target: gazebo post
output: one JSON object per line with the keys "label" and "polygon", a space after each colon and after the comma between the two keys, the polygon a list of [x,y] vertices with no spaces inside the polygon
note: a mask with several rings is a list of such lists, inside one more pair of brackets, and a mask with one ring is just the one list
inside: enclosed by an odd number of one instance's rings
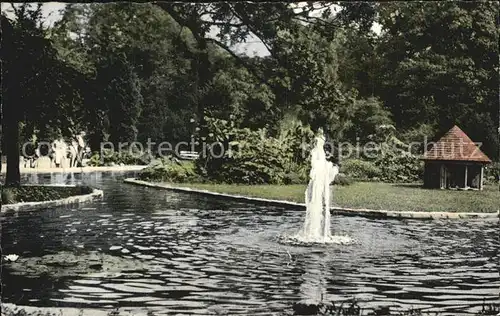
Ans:
{"label": "gazebo post", "polygon": [[482,164],[481,167],[480,177],[479,186],[479,190],[483,190],[483,185],[484,185],[483,181],[484,173],[484,167]]}
{"label": "gazebo post", "polygon": [[468,167],[466,163],[465,168],[465,173],[464,186],[465,190],[467,187],[467,183],[468,171]]}
{"label": "gazebo post", "polygon": [[440,189],[444,189],[446,185],[446,181],[445,177],[446,177],[444,169],[444,165],[442,163],[440,166]]}

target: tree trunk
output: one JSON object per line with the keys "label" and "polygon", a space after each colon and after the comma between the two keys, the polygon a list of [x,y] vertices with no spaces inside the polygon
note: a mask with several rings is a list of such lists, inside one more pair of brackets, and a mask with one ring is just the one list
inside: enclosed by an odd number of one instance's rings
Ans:
{"label": "tree trunk", "polygon": [[[9,111],[4,111],[3,124],[4,140],[5,148],[7,159],[7,166],[5,184],[7,186],[20,186],[20,161],[19,138],[19,122],[16,118],[15,112]],[[14,114],[12,116],[9,114]]]}
{"label": "tree trunk", "polygon": [[19,112],[22,107],[17,101],[21,101],[23,99],[18,97],[21,90],[19,86],[20,79],[17,75],[20,70],[15,67],[19,64],[16,63],[17,53],[15,47],[13,28],[10,22],[6,17],[2,16],[1,20],[2,30],[2,49],[1,49],[2,63],[2,131],[4,150],[7,157],[7,163],[5,183],[6,186],[20,186],[20,161],[19,138]]}
{"label": "tree trunk", "polygon": [[[3,146],[4,145],[2,141],[3,141],[3,107],[1,104],[3,104],[3,102],[0,102],[0,175],[1,175],[2,169]],[[0,100],[4,101],[3,100],[2,96],[0,94]],[[0,183],[0,188],[1,186],[1,181]]]}
{"label": "tree trunk", "polygon": [[[200,51],[198,58],[196,62],[197,63],[196,67],[198,75],[198,81],[197,83],[199,92],[202,87],[203,94],[198,96],[197,101],[197,113],[199,121],[199,126],[205,127],[205,101],[206,103],[205,93],[206,85],[211,81],[212,77],[210,73],[210,62],[208,58],[207,44],[206,41],[199,41],[198,44],[198,48]],[[202,133],[206,130],[203,127],[200,132]],[[207,136],[201,134],[200,136]]]}

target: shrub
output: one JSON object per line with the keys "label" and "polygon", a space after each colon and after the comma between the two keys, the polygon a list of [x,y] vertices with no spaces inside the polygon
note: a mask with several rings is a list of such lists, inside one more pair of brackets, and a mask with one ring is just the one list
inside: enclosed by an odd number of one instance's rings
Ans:
{"label": "shrub", "polygon": [[346,175],[342,173],[339,173],[335,178],[333,182],[334,185],[338,185],[345,186],[350,185],[354,182],[351,178]]}
{"label": "shrub", "polygon": [[304,173],[298,172],[293,172],[293,171],[285,174],[283,178],[283,184],[307,184],[308,181],[307,176],[304,175]]}
{"label": "shrub", "polygon": [[488,178],[493,178],[493,181],[498,180],[500,176],[500,162],[495,162],[485,168],[485,177]]}
{"label": "shrub", "polygon": [[415,182],[423,177],[423,162],[415,155],[409,152],[408,145],[394,136],[395,130],[394,126],[381,126],[374,138],[379,144],[378,153],[377,158],[373,160],[374,164],[381,170],[380,179],[385,182]]}
{"label": "shrub", "polygon": [[93,153],[89,160],[88,164],[91,166],[101,166],[103,165],[101,161],[100,156],[98,152],[93,152]]}
{"label": "shrub", "polygon": [[314,133],[309,126],[305,125],[298,119],[289,117],[282,122],[278,136],[279,142],[285,146],[287,165],[286,167],[287,173],[296,173],[301,177],[303,177],[306,183],[308,180],[308,170],[306,170],[310,165],[310,153],[305,151],[306,149],[305,144],[313,144],[314,140]]}
{"label": "shrub", "polygon": [[144,153],[139,152],[131,153],[130,151],[126,150],[119,152],[113,152],[104,148],[102,157],[99,152],[94,152],[89,161],[89,165],[94,166],[110,166],[123,164],[126,165],[148,165],[151,161],[151,156],[148,152]]}
{"label": "shrub", "polygon": [[376,161],[376,165],[381,169],[381,180],[385,182],[415,182],[422,178],[423,172],[423,162],[418,159],[419,158],[406,152],[388,152]]}
{"label": "shrub", "polygon": [[251,130],[247,128],[239,128],[235,127],[233,122],[210,118],[206,118],[207,125],[202,133],[207,136],[200,137],[203,142],[210,144],[218,142],[222,144],[223,153],[215,152],[212,154],[207,150],[206,154],[200,156],[196,163],[198,173],[213,181],[221,183],[266,184],[280,184],[284,182],[286,171],[287,162],[290,162],[292,154],[285,145],[276,138],[268,137],[264,129],[255,130]]}
{"label": "shrub", "polygon": [[11,188],[6,188],[2,187],[1,198],[1,204],[12,204],[16,203],[17,199],[16,198],[16,194],[15,189]]}
{"label": "shrub", "polygon": [[142,170],[139,174],[139,179],[153,181],[178,182],[176,183],[185,182],[201,182],[201,179],[196,172],[194,162],[190,161],[179,161],[178,159],[168,157],[158,161]]}
{"label": "shrub", "polygon": [[355,179],[366,180],[381,176],[382,172],[380,168],[376,166],[373,162],[357,159],[352,159],[346,161],[342,163],[341,169],[343,173],[348,176]]}
{"label": "shrub", "polygon": [[422,144],[419,149],[419,153],[422,154],[423,152],[423,144],[425,139],[429,137],[429,135],[436,135],[437,131],[435,127],[431,125],[427,124],[422,124],[417,127],[412,128],[401,133],[399,137],[401,140],[407,143],[413,142],[417,142]]}
{"label": "shrub", "polygon": [[70,197],[71,196],[88,194],[92,192],[92,188],[87,186],[65,187],[37,186],[20,186],[22,187],[10,188],[3,188],[2,193],[2,204],[12,204],[20,202],[32,202],[54,200]]}

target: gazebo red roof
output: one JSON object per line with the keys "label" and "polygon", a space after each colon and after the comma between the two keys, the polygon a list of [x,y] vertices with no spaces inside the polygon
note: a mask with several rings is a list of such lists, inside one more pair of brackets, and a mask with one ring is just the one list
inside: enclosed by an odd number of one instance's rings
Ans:
{"label": "gazebo red roof", "polygon": [[444,136],[435,143],[431,149],[425,152],[423,159],[428,160],[464,161],[487,163],[491,163],[491,161],[459,127],[456,125],[448,131]]}

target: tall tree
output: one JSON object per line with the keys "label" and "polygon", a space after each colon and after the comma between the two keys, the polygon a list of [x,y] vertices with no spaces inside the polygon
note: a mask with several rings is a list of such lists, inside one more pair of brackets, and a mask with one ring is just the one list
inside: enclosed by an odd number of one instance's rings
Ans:
{"label": "tall tree", "polygon": [[484,142],[483,149],[492,157],[497,157],[498,140],[495,134],[499,107],[498,94],[498,45],[499,33],[498,22],[499,2],[431,2],[427,3],[411,2],[384,3],[380,5],[380,22],[383,27],[383,36],[380,48],[385,61],[381,97],[391,109],[397,126],[404,129],[425,123],[437,126],[442,133],[454,124],[459,124],[473,139]]}
{"label": "tall tree", "polygon": [[[166,12],[151,4],[111,3],[107,4],[77,5],[68,6],[63,16],[63,22],[59,26],[63,30],[62,52],[80,52],[86,56],[77,60],[88,60],[94,76],[99,76],[98,80],[102,80],[106,70],[99,71],[99,67],[111,67],[118,55],[124,57],[137,79],[137,88],[141,91],[143,101],[141,105],[140,117],[134,123],[140,141],[146,142],[149,137],[155,142],[167,140],[186,140],[190,133],[186,128],[186,124],[196,111],[197,95],[201,90],[196,87],[199,71],[196,69],[199,55],[187,29],[181,29]],[[97,150],[100,142],[107,136],[97,131],[114,127],[111,121],[115,121],[121,116],[110,110],[102,94],[88,107],[97,114],[88,118],[92,123],[92,147]],[[96,84],[97,91],[104,86]],[[68,38],[68,33],[73,33],[72,37]],[[76,46],[84,49],[71,49]],[[200,71],[209,74],[213,71]]]}
{"label": "tall tree", "polygon": [[125,56],[109,56],[105,64],[99,64],[97,68],[96,87],[102,87],[98,93],[99,97],[99,102],[104,108],[109,121],[109,140],[116,145],[119,143],[130,143],[137,140],[137,123],[142,105],[142,97],[137,76]]}
{"label": "tall tree", "polygon": [[15,17],[12,21],[2,14],[2,46],[1,50],[2,60],[2,106],[3,110],[2,127],[4,146],[7,157],[7,171],[5,185],[16,186],[20,184],[19,158],[20,154],[19,133],[21,120],[32,130],[38,127],[42,129],[48,125],[59,126],[62,131],[67,131],[69,123],[68,113],[80,100],[76,82],[81,80],[80,74],[59,60],[50,40],[46,38],[46,32],[41,22],[41,4],[34,9],[30,9],[27,3],[14,8]]}
{"label": "tall tree", "polygon": [[[365,21],[371,20],[374,13],[370,4],[350,5],[338,15],[332,15],[332,2],[321,3],[309,2],[305,6],[298,8],[286,3],[227,3],[195,4],[182,4],[156,3],[172,16],[179,25],[189,28],[200,48],[210,43],[219,47],[227,52],[241,65],[247,68],[249,72],[272,89],[276,96],[282,97],[276,104],[291,107],[301,106],[304,114],[313,113],[302,117],[317,127],[321,126],[328,127],[336,121],[351,97],[340,88],[336,79],[334,54],[331,46],[327,43],[339,26],[354,19]],[[250,34],[258,38],[269,51],[272,61],[267,72],[231,50],[233,44],[244,42]],[[210,28],[216,26],[220,31],[215,38],[209,34]],[[312,12],[322,11],[321,16],[314,16]],[[316,40],[320,40],[320,45],[315,46]],[[370,23],[359,23],[364,27]],[[319,65],[327,65],[326,69]],[[292,100],[287,98],[293,96]]]}
{"label": "tall tree", "polygon": [[369,98],[380,94],[380,68],[383,60],[377,50],[380,42],[379,36],[371,30],[367,32],[361,31],[359,29],[350,27],[345,27],[337,33],[339,66],[338,71],[338,75],[341,82],[349,89],[353,88],[359,91],[358,98]]}

